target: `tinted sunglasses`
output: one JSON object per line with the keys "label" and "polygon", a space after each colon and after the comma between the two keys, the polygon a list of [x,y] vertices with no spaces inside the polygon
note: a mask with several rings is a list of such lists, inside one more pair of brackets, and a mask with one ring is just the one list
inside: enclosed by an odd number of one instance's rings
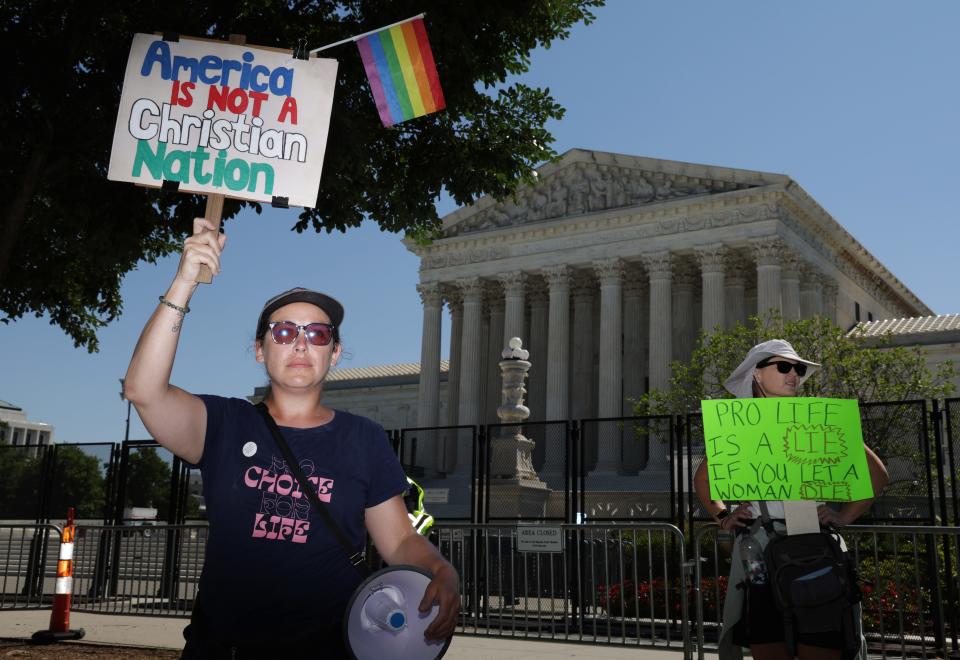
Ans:
{"label": "tinted sunglasses", "polygon": [[288,345],[294,343],[299,336],[301,331],[305,331],[306,339],[311,345],[320,346],[326,346],[334,339],[335,331],[335,325],[319,322],[303,325],[299,325],[291,321],[278,321],[267,324],[274,342],[278,344]]}
{"label": "tinted sunglasses", "polygon": [[806,373],[807,369],[807,365],[802,363],[793,364],[788,362],[782,361],[773,362],[765,360],[760,362],[755,366],[758,368],[765,368],[769,366],[776,366],[778,372],[782,374],[788,374],[793,369],[799,377],[803,377]]}

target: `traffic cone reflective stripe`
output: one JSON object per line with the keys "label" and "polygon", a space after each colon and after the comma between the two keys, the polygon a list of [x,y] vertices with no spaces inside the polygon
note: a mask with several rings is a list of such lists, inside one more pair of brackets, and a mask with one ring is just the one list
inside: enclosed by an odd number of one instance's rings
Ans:
{"label": "traffic cone reflective stripe", "polygon": [[85,632],[82,628],[71,632],[69,623],[73,581],[73,563],[75,530],[74,523],[74,510],[71,506],[68,510],[67,523],[63,530],[57,567],[57,574],[49,630],[34,632],[33,641],[43,643],[50,643],[65,639],[79,639],[83,637]]}
{"label": "traffic cone reflective stripe", "polygon": [[[68,595],[72,594],[73,570],[72,562],[74,550],[74,543],[64,541],[60,547],[60,553],[57,568],[57,576],[55,588],[55,595],[67,594]],[[64,536],[64,540],[68,537],[65,529]]]}

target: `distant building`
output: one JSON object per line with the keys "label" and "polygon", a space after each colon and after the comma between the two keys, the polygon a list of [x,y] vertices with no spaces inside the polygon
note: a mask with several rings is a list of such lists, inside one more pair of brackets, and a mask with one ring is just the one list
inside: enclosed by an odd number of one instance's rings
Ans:
{"label": "distant building", "polygon": [[49,445],[53,443],[54,426],[43,422],[28,421],[26,412],[22,408],[6,401],[0,400],[0,445],[29,446]]}
{"label": "distant building", "polygon": [[[860,323],[851,332],[861,333],[868,339],[880,339],[888,335],[892,346],[919,347],[925,350],[927,365],[932,371],[949,361],[960,367],[960,314],[947,314],[943,315],[905,318],[886,319]],[[960,374],[952,380],[956,389],[954,395],[960,394]]]}
{"label": "distant building", "polygon": [[[359,368],[335,368],[329,374],[324,384],[324,402],[332,407],[370,418],[378,422],[387,429],[411,428],[417,426],[417,403],[420,368],[419,362]],[[439,386],[442,393],[441,410],[446,411],[445,399],[448,368],[448,361],[442,360],[440,364]],[[257,387],[253,396],[248,397],[254,404],[263,398],[266,387]]]}

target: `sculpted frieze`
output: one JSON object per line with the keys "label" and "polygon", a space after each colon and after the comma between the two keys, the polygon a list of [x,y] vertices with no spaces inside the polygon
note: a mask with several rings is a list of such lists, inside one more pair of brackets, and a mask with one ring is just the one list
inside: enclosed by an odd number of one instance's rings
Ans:
{"label": "sculpted frieze", "polygon": [[544,221],[566,216],[572,216],[612,209],[648,204],[686,197],[713,194],[748,187],[744,184],[736,186],[722,182],[691,179],[685,176],[644,171],[621,166],[575,163],[534,186],[522,188],[509,200],[491,205],[447,230],[446,237]]}
{"label": "sculpted frieze", "polygon": [[501,259],[509,256],[509,249],[504,246],[494,246],[492,247],[481,247],[451,252],[446,254],[424,255],[421,259],[421,270],[425,270],[459,266]]}

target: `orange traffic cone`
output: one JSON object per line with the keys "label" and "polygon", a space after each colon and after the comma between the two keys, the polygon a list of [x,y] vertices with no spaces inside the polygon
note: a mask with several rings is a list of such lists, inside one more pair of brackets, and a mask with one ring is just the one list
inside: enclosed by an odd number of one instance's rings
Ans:
{"label": "orange traffic cone", "polygon": [[73,557],[75,532],[74,521],[74,507],[69,507],[67,517],[67,523],[64,527],[57,568],[57,575],[52,609],[49,630],[35,632],[32,637],[32,642],[42,644],[51,643],[63,640],[80,639],[85,635],[84,629],[70,630],[69,621],[73,581]]}

